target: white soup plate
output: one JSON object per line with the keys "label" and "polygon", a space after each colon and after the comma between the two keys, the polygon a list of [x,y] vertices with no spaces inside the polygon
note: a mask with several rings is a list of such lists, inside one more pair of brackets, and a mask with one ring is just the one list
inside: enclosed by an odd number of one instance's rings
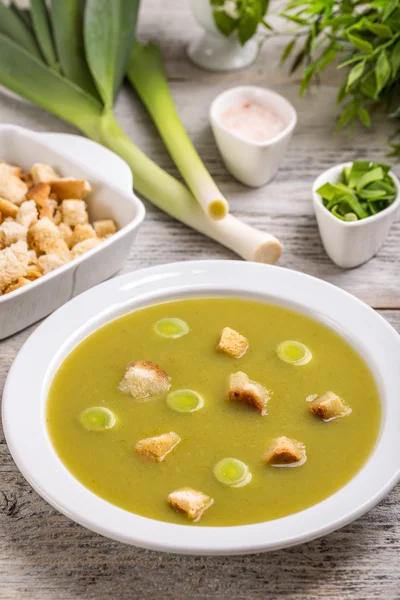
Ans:
{"label": "white soup plate", "polygon": [[[400,371],[398,363],[400,352],[400,337],[386,321],[364,303],[340,289],[308,275],[277,267],[232,261],[199,261],[163,265],[127,274],[98,285],[65,304],[40,325],[23,346],[8,375],[3,395],[3,422],[6,439],[15,462],[25,477],[41,496],[69,518],[98,533],[123,542],[151,549],[180,553],[210,555],[251,553],[281,548],[312,540],[347,524],[369,510],[391,490],[400,479]],[[45,416],[47,394],[52,380],[61,363],[77,344],[100,327],[116,318],[142,307],[175,298],[233,296],[257,299],[291,308],[314,318],[330,327],[344,337],[367,362],[376,380],[382,401],[382,423],[377,443],[366,464],[348,484],[327,499],[303,511],[283,518],[246,526],[214,527],[170,524],[136,515],[110,504],[87,489],[70,474],[58,457],[49,439]]]}

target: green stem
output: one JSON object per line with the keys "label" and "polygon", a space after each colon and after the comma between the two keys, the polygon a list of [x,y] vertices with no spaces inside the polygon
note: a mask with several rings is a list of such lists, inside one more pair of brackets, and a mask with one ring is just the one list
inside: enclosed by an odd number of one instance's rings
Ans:
{"label": "green stem", "polygon": [[228,211],[228,204],[205,167],[182,123],[176,109],[165,74],[162,58],[159,48],[153,44],[143,45],[136,42],[128,67],[127,76],[148,110],[168,150],[186,182],[206,214],[215,219],[223,218]]}
{"label": "green stem", "polygon": [[135,190],[159,208],[171,216],[232,250],[247,260],[268,263],[274,263],[279,259],[282,249],[281,243],[273,236],[250,226],[230,215],[221,220],[212,220],[207,217],[188,189],[181,183],[158,166],[138,148],[132,142],[119,126],[114,117],[113,113],[110,111],[105,113],[99,121],[99,126],[95,139],[116,153],[125,160],[132,170]]}

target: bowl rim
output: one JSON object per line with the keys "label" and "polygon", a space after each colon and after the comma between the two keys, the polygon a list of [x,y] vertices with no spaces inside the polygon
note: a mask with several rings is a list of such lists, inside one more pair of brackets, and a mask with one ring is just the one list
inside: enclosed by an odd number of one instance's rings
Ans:
{"label": "bowl rim", "polygon": [[[74,298],[46,319],[26,341],[10,369],[4,389],[2,411],[4,431],[10,452],[23,475],[43,498],[65,515],[86,527],[110,538],[150,549],[189,554],[217,555],[242,554],[277,549],[308,541],[342,527],[363,514],[381,500],[400,480],[400,438],[397,427],[400,417],[398,398],[400,375],[396,361],[400,347],[400,337],[386,320],[360,300],[341,289],[309,275],[274,266],[230,261],[190,261],[153,267],[129,273],[103,283]],[[374,374],[380,389],[383,413],[380,436],[374,450],[361,470],[338,492],[310,508],[286,517],[257,524],[228,527],[213,527],[171,524],[139,516],[114,506],[88,490],[72,476],[55,453],[46,430],[44,409],[48,387],[53,375],[64,358],[79,341],[102,325],[137,308],[180,297],[218,296],[222,295],[246,296],[291,307],[310,315],[338,331],[363,355]]]}
{"label": "bowl rim", "polygon": [[[229,88],[217,95],[212,102],[209,111],[209,117],[212,125],[219,128],[227,134],[244,143],[254,147],[262,148],[274,145],[292,133],[297,123],[297,111],[289,100],[279,93],[267,87],[252,85],[243,85]],[[219,104],[224,102],[228,98],[245,91],[261,94],[267,97],[272,97],[284,104],[288,108],[291,113],[291,117],[285,128],[278,134],[269,140],[261,141],[250,140],[234,132],[221,123],[220,119],[216,114]]]}
{"label": "bowl rim", "polygon": [[[28,139],[32,139],[37,142],[42,146],[52,151],[56,157],[64,157],[72,164],[78,168],[84,170],[88,180],[93,179],[102,180],[102,184],[107,186],[111,191],[120,194],[135,207],[136,213],[133,219],[114,234],[99,245],[33,281],[31,281],[29,285],[21,287],[8,294],[0,296],[0,305],[17,297],[27,293],[31,290],[53,279],[78,266],[88,258],[106,248],[112,245],[116,241],[123,237],[132,230],[136,229],[144,219],[145,215],[144,203],[133,193],[133,178],[131,172],[131,179],[130,190],[125,186],[119,186],[112,182],[111,178],[101,175],[92,168],[83,163],[78,163],[70,153],[60,151],[59,147],[53,146],[49,137],[49,132],[39,132],[18,126],[6,124],[0,125],[0,136],[5,132],[9,131],[17,136]],[[123,160],[117,157],[120,162],[123,163],[130,172],[129,167]],[[53,135],[71,135],[69,134],[50,134]],[[93,144],[97,145],[94,141],[87,140]]]}
{"label": "bowl rim", "polygon": [[368,225],[368,223],[375,223],[390,216],[394,212],[396,212],[400,204],[400,182],[397,176],[390,169],[389,174],[393,181],[397,190],[397,195],[392,204],[383,210],[376,214],[360,220],[354,221],[343,221],[334,216],[323,204],[321,196],[317,193],[317,189],[324,183],[333,181],[340,173],[344,168],[352,165],[354,161],[348,161],[334,165],[322,172],[314,181],[312,185],[312,190],[314,210],[318,210],[322,207],[324,214],[329,215],[333,222],[338,223],[346,227],[353,227],[359,228]]}

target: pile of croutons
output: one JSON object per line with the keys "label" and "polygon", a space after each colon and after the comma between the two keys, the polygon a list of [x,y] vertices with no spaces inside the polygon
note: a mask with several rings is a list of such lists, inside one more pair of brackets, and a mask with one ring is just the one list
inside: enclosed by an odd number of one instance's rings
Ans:
{"label": "pile of croutons", "polygon": [[9,293],[54,270],[91,249],[116,232],[116,225],[112,219],[98,220],[90,224],[85,200],[92,190],[88,181],[62,176],[49,165],[36,163],[28,172],[23,172],[22,168],[0,161],[0,295]]}

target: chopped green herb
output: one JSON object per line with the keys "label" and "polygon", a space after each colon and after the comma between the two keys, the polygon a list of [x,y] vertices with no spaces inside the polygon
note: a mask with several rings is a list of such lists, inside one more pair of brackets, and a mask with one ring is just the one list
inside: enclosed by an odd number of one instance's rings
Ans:
{"label": "chopped green herb", "polygon": [[352,162],[352,165],[344,167],[340,181],[333,183],[327,182],[316,191],[322,198],[324,206],[337,218],[344,221],[352,222],[372,216],[389,207],[396,198],[397,192],[394,182],[389,173],[391,169],[390,165],[364,160]]}

